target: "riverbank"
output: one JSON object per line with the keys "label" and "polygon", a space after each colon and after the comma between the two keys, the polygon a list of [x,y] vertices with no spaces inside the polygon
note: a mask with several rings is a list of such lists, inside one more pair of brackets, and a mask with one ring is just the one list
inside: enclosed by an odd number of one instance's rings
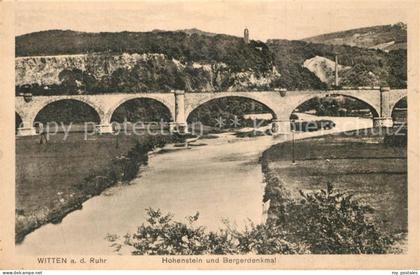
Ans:
{"label": "riverbank", "polygon": [[[384,142],[384,135],[374,134],[372,129],[366,131],[334,134],[320,137],[315,137],[295,141],[294,151],[295,159],[295,164],[292,163],[293,155],[292,142],[287,142],[274,145],[263,153],[262,160],[262,167],[266,183],[275,176],[280,179],[282,184],[293,199],[301,198],[300,189],[304,192],[325,189],[328,183],[332,183],[336,189],[354,195],[353,198],[363,203],[371,206],[374,210],[372,217],[375,224],[384,231],[394,236],[405,238],[407,231],[407,146],[392,146]],[[281,204],[275,196],[270,196],[270,192],[278,187],[266,185],[265,200],[271,200],[267,215],[267,219],[275,218]]]}
{"label": "riverbank", "polygon": [[[104,237],[111,235],[123,236],[137,231],[138,226],[147,221],[147,216],[144,210],[148,208],[159,209],[164,213],[172,213],[175,220],[184,221],[185,217],[200,213],[197,225],[206,227],[210,231],[215,231],[225,227],[225,220],[229,220],[230,224],[239,230],[243,229],[251,221],[255,224],[263,223],[263,207],[262,202],[264,186],[260,160],[261,154],[271,146],[288,138],[284,136],[263,136],[255,138],[238,138],[232,133],[226,133],[201,138],[197,145],[185,148],[168,145],[158,154],[153,154],[150,158],[147,166],[141,169],[140,177],[136,178],[127,185],[110,187],[107,191],[84,202],[82,211],[74,211],[66,216],[60,224],[47,224],[28,235],[22,243],[16,246],[16,252],[25,255],[56,254],[115,255],[115,249]],[[337,124],[334,128],[321,133],[313,132],[297,133],[295,138],[300,138],[354,129],[371,127],[372,121],[355,118],[333,118]],[[130,251],[121,251],[117,254],[130,254]]]}
{"label": "riverbank", "polygon": [[[108,234],[122,236],[136,231],[137,227],[147,219],[145,211],[149,207],[174,214],[174,218],[182,220],[198,211],[200,215],[199,224],[210,230],[217,230],[224,226],[225,219],[229,219],[232,224],[241,228],[251,220],[256,223],[261,223],[262,211],[263,181],[260,165],[258,161],[260,154],[274,142],[272,136],[248,139],[238,139],[232,134],[222,134],[214,138],[202,138],[198,143],[203,146],[193,146],[186,148],[167,145],[159,153],[151,155],[147,165],[142,168],[139,177],[131,181],[129,185],[115,185],[100,194],[84,202],[82,211],[72,211],[58,224],[47,224],[28,235],[22,243],[16,246],[16,252],[25,255],[53,254],[60,255],[73,253],[95,255],[115,255],[114,249],[105,238]],[[130,254],[130,251],[118,251],[122,254]]]}
{"label": "riverbank", "polygon": [[55,135],[51,137],[48,143],[40,144],[40,136],[20,138],[16,140],[16,212],[15,239],[16,243],[22,242],[27,234],[47,223],[60,223],[65,216],[71,212],[82,208],[82,203],[94,196],[98,195],[111,186],[128,182],[137,176],[140,166],[146,165],[148,161],[148,153],[156,147],[162,147],[165,143],[170,142],[173,138],[169,136],[127,136],[99,135],[84,141],[82,133],[73,133],[64,141],[62,135]]}

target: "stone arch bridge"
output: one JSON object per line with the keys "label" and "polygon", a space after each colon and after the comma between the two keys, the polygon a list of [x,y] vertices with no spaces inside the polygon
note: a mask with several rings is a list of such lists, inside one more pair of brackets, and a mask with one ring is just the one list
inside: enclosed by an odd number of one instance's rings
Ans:
{"label": "stone arch bridge", "polygon": [[82,102],[92,107],[98,114],[100,122],[97,126],[98,131],[102,133],[108,133],[112,132],[111,118],[115,110],[124,103],[130,100],[140,98],[146,98],[153,99],[163,104],[170,112],[173,124],[185,129],[187,123],[187,119],[190,113],[201,105],[218,98],[229,97],[240,97],[252,99],[263,104],[271,110],[273,115],[273,126],[282,133],[286,133],[290,131],[290,115],[301,104],[315,97],[324,97],[334,95],[341,95],[357,99],[368,104],[372,112],[375,126],[379,126],[392,127],[393,123],[391,115],[395,105],[398,101],[407,96],[407,90],[391,90],[387,88],[363,90],[297,91],[290,91],[286,93],[275,91],[218,92],[187,93],[178,90],[170,93],[132,93],[128,94],[120,93],[112,94],[78,95],[36,96],[29,98],[22,96],[16,97],[15,104],[15,110],[22,120],[22,124],[18,131],[18,136],[35,135],[34,121],[37,115],[43,108],[52,103],[63,100],[74,100]]}

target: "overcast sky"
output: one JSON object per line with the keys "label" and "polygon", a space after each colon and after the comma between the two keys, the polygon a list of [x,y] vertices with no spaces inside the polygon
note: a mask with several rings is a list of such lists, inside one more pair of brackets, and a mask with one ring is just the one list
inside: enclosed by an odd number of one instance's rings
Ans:
{"label": "overcast sky", "polygon": [[403,22],[407,22],[407,16],[404,10],[404,5],[397,1],[360,1],[351,3],[347,1],[238,1],[214,1],[153,1],[131,2],[123,4],[117,4],[109,2],[77,3],[20,3],[16,3],[15,30],[17,35],[38,31],[52,29],[68,29],[80,31],[95,32],[106,31],[110,32],[121,31],[149,31],[154,29],[171,30],[190,28],[194,27],[205,31],[242,36],[244,27],[249,27],[251,39],[265,40],[272,38],[298,39],[326,33],[362,27]]}

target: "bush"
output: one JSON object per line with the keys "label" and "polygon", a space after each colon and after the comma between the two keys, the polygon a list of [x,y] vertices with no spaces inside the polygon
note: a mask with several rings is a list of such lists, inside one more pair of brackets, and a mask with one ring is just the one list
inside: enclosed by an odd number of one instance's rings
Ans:
{"label": "bush", "polygon": [[265,132],[257,130],[250,130],[252,131],[243,132],[239,132],[235,133],[235,136],[241,138],[246,138],[262,136],[269,135],[271,134],[268,132],[269,131]]}
{"label": "bush", "polygon": [[362,254],[385,253],[394,240],[382,232],[369,220],[369,215],[374,211],[370,206],[361,204],[357,201],[352,199],[352,195],[348,195],[334,190],[330,183],[327,189],[306,194],[301,192],[302,200],[299,202],[293,202],[288,205],[283,218],[284,222],[279,224],[285,231],[289,232],[291,240],[307,245],[309,250],[315,254]]}
{"label": "bush", "polygon": [[121,182],[126,183],[133,179],[137,176],[139,169],[141,165],[147,165],[148,161],[148,152],[151,151],[157,147],[161,148],[169,141],[167,137],[160,136],[156,136],[152,138],[148,138],[141,143],[137,142],[133,148],[126,154],[114,158],[111,162],[110,167],[100,173],[86,177],[82,183],[76,184],[76,186],[87,194],[92,195],[97,195],[107,188],[120,181]]}
{"label": "bush", "polygon": [[125,244],[134,248],[133,255],[192,255],[215,254],[303,254],[307,253],[322,254],[368,254],[385,253],[391,249],[393,239],[377,229],[375,225],[368,219],[373,210],[370,206],[360,204],[350,196],[334,190],[331,184],[327,184],[327,189],[305,194],[301,192],[302,198],[300,202],[290,199],[288,192],[284,188],[281,181],[276,177],[270,176],[263,201],[270,201],[270,215],[266,223],[257,225],[251,224],[242,231],[230,228],[228,224],[217,232],[207,232],[204,227],[193,225],[198,220],[199,214],[187,218],[188,222],[184,223],[173,221],[173,216],[169,214],[162,214],[160,210],[147,209],[147,222],[142,224],[134,235],[125,235]]}
{"label": "bush", "polygon": [[242,233],[228,227],[217,232],[213,232],[207,233],[204,227],[194,225],[199,216],[199,213],[193,216],[187,217],[187,223],[173,221],[173,216],[169,214],[162,214],[160,210],[154,210],[150,208],[146,210],[148,216],[147,223],[141,225],[135,234],[125,236],[125,244],[135,248],[134,255],[193,255],[216,254],[245,254],[249,253],[264,254],[274,254],[278,253],[287,254],[305,253],[304,247],[290,243],[284,240],[283,236],[283,232],[271,227],[267,225],[252,225]]}
{"label": "bush", "polygon": [[296,131],[307,132],[317,131],[323,129],[325,130],[332,129],[337,125],[332,121],[323,119],[325,120],[304,121],[294,121],[290,123],[292,131]]}

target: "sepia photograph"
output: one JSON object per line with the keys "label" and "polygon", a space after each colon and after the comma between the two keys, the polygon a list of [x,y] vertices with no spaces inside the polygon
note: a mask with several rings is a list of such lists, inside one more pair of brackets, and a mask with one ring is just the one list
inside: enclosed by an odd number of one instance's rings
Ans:
{"label": "sepia photograph", "polygon": [[0,236],[0,267],[39,269],[97,268],[228,269],[303,267],[328,267],[327,257],[339,257],[330,267],[370,266],[419,269],[418,228],[419,211],[418,142],[418,3],[393,1],[224,1],[160,0],[121,2],[112,1],[96,2],[22,1],[2,3],[1,41],[5,45],[1,61],[6,72],[1,93],[11,99],[2,103],[2,122],[11,126],[3,134],[1,160],[11,166],[2,166],[2,199],[8,210],[2,208],[0,224],[9,224]]}

